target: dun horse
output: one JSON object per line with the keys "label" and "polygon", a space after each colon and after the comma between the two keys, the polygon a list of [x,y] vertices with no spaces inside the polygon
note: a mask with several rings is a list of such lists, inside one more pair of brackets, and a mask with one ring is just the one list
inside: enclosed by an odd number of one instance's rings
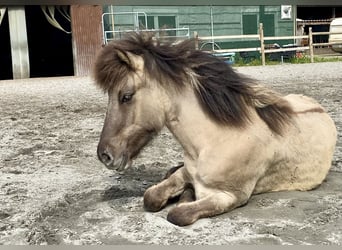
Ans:
{"label": "dun horse", "polygon": [[309,190],[319,186],[326,177],[330,168],[336,142],[337,132],[333,121],[320,105],[314,99],[301,95],[292,95],[283,96],[237,73],[228,65],[214,56],[194,49],[194,40],[188,40],[175,45],[161,44],[146,33],[132,33],[124,39],[110,43],[102,49],[97,58],[94,69],[94,77],[97,83],[109,96],[108,108],[98,148],[98,158],[110,169],[122,171],[127,168],[145,145],[165,126],[169,129],[184,149],[184,164],[170,170],[166,179],[147,189],[144,195],[144,206],[147,211],[158,211],[165,207],[169,199],[180,196],[179,203],[169,211],[167,218],[171,223],[182,226],[191,224],[200,218],[213,216],[224,213],[247,203],[252,194],[285,190]]}

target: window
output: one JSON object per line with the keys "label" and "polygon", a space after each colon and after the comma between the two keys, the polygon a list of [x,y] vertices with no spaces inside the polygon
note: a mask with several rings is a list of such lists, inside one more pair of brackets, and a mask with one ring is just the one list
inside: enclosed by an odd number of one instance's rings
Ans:
{"label": "window", "polygon": [[[176,27],[176,16],[172,15],[148,15],[147,18],[147,28],[150,29],[175,29]],[[161,37],[162,36],[176,36],[176,30],[168,30],[166,31],[160,32]],[[145,25],[145,17],[143,16],[139,16],[139,24],[140,28],[146,28]]]}

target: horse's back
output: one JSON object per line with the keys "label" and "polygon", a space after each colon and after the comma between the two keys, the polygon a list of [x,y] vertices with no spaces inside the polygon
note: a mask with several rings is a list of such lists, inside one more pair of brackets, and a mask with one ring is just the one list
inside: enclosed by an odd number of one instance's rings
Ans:
{"label": "horse's back", "polygon": [[291,106],[295,113],[300,113],[317,112],[321,112],[321,113],[325,112],[324,108],[314,99],[310,97],[303,95],[294,94],[290,94],[284,97],[284,99],[288,101],[291,105]]}
{"label": "horse's back", "polygon": [[326,144],[335,147],[336,142],[337,138],[337,132],[336,127],[334,122],[330,116],[325,110],[315,99],[302,95],[291,94],[284,97],[290,104],[295,114],[293,126],[290,128],[289,133],[294,135],[303,136],[303,139],[310,141],[310,138],[317,136],[322,144]]}
{"label": "horse's back", "polygon": [[292,190],[309,190],[320,185],[325,178],[330,168],[335,148],[337,137],[336,127],[332,119],[318,102],[311,98],[301,95],[291,95],[284,97],[291,105],[296,114],[293,122],[288,128],[287,132],[274,143],[274,160],[256,186],[255,193],[269,191]]}

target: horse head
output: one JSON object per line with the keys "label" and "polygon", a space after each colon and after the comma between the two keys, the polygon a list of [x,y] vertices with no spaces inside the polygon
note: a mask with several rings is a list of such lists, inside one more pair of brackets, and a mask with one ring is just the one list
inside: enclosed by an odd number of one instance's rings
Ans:
{"label": "horse head", "polygon": [[123,50],[114,44],[111,44],[104,47],[99,54],[95,64],[95,80],[108,94],[108,104],[106,116],[97,150],[98,158],[107,168],[121,171],[130,166],[132,161],[138,154],[143,147],[160,131],[164,124],[164,117],[160,95],[157,88],[150,88],[153,83],[145,72],[145,63],[142,56]]}

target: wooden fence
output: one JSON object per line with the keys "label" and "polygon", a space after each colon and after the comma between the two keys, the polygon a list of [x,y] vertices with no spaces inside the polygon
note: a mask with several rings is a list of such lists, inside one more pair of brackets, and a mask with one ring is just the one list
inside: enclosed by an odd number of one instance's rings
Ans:
{"label": "wooden fence", "polygon": [[[210,52],[219,53],[228,53],[245,52],[260,51],[262,64],[264,67],[266,64],[266,54],[272,53],[287,52],[291,51],[295,52],[300,51],[309,51],[309,55],[311,63],[315,62],[314,61],[314,47],[321,46],[338,45],[342,45],[342,43],[333,42],[323,43],[313,43],[313,36],[319,35],[342,34],[342,32],[312,32],[312,28],[310,26],[308,35],[294,36],[281,36],[265,37],[264,34],[263,24],[260,22],[259,29],[259,34],[251,35],[239,35],[217,36],[206,36],[200,37],[197,32],[194,32],[194,36],[196,40],[196,49],[200,49],[199,45],[199,41],[209,41],[213,44],[215,40],[232,40],[230,39],[259,40],[260,42],[260,47],[237,48],[235,49],[219,49],[215,50],[213,45],[213,50]],[[265,42],[272,40],[287,40],[291,39],[295,40],[300,39],[308,39],[308,46],[296,46],[288,48],[283,48],[271,49],[266,46]]]}

